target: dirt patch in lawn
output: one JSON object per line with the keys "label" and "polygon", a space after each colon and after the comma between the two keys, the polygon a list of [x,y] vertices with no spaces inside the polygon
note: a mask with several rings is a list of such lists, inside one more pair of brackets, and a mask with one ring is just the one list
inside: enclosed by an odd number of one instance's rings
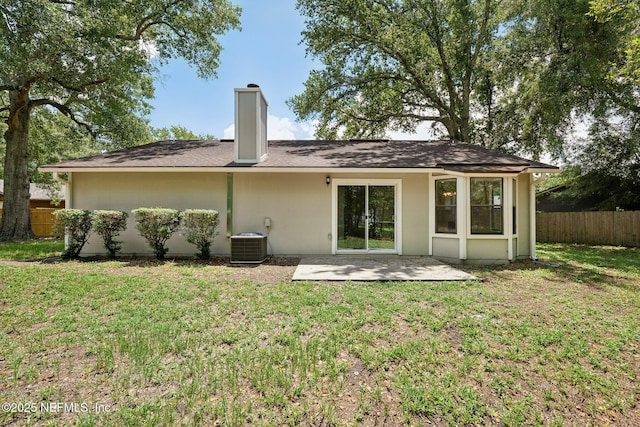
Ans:
{"label": "dirt patch in lawn", "polygon": [[113,259],[101,256],[93,256],[71,261],[66,261],[59,257],[49,258],[42,260],[18,261],[0,261],[1,264],[22,266],[27,265],[51,264],[64,269],[74,265],[81,267],[86,265],[97,264],[110,267],[110,274],[119,275],[135,275],[160,276],[169,278],[186,277],[234,281],[250,281],[268,284],[290,283],[291,279],[300,259],[295,257],[270,257],[262,264],[232,264],[229,257],[221,257],[215,256],[208,260],[201,260],[188,257],[177,257],[158,260],[152,258],[132,257],[120,257]]}
{"label": "dirt patch in lawn", "polygon": [[406,425],[403,421],[402,413],[399,404],[398,393],[386,378],[381,378],[381,373],[369,370],[359,358],[351,354],[340,358],[346,361],[348,367],[343,380],[343,389],[336,397],[336,420],[353,420],[354,424],[365,426],[397,426]]}

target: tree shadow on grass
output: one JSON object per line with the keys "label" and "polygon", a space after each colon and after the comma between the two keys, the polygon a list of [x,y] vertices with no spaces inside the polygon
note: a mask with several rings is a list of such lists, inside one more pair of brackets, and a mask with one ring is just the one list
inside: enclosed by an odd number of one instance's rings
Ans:
{"label": "tree shadow on grass", "polygon": [[[528,271],[534,274],[545,271],[552,274],[544,274],[544,279],[550,281],[558,283],[565,283],[569,282],[586,285],[594,289],[603,290],[610,286],[636,293],[640,291],[640,273],[638,272],[637,261],[635,266],[631,263],[627,263],[628,252],[622,255],[619,248],[613,248],[609,251],[605,249],[601,254],[599,248],[584,247],[590,250],[581,250],[577,254],[561,252],[554,257],[545,252],[545,260],[558,265],[558,267],[535,263],[530,260],[521,260],[506,265],[484,266],[471,266],[465,269],[476,275],[487,278],[493,277],[505,281],[515,280],[513,273],[517,271],[521,272]],[[640,260],[640,252],[632,249],[637,255]]]}

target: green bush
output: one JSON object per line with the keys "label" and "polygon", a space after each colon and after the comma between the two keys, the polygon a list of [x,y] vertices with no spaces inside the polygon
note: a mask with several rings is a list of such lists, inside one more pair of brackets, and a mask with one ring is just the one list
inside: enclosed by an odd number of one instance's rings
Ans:
{"label": "green bush", "polygon": [[93,213],[93,230],[102,237],[104,246],[108,253],[110,258],[115,258],[118,251],[120,251],[122,246],[122,241],[115,240],[120,233],[126,229],[126,223],[128,216],[127,212],[108,210],[95,210]]}
{"label": "green bush", "polygon": [[179,211],[173,209],[159,208],[139,208],[131,211],[137,224],[136,228],[139,232],[141,236],[145,238],[153,250],[157,259],[163,259],[168,250],[165,246],[166,242],[178,228],[180,224],[181,216]]}
{"label": "green bush", "polygon": [[62,209],[53,213],[56,218],[56,234],[61,237],[65,235],[68,237],[67,245],[62,254],[63,259],[74,259],[78,258],[81,251],[88,239],[91,231],[92,223],[92,215],[90,211],[77,209]]}
{"label": "green bush", "polygon": [[183,226],[186,230],[186,240],[190,243],[195,244],[199,251],[197,255],[200,259],[206,259],[210,258],[210,248],[214,238],[217,234],[218,220],[218,213],[216,210],[190,209],[182,213]]}

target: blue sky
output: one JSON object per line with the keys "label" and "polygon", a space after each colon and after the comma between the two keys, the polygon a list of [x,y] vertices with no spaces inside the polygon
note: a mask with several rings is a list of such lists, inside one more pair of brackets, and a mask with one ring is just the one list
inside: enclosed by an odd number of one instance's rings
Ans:
{"label": "blue sky", "polygon": [[[234,87],[244,87],[249,83],[259,84],[269,104],[268,135],[269,139],[307,139],[313,137],[313,126],[309,123],[296,123],[294,115],[284,102],[302,91],[310,70],[320,65],[305,56],[305,46],[300,44],[304,21],[295,8],[295,0],[234,0],[243,9],[241,17],[242,30],[229,32],[219,38],[224,49],[221,55],[217,78],[208,80],[198,78],[194,69],[182,60],[173,60],[162,68],[156,82],[156,96],[152,103],[154,109],[150,117],[152,125],[156,127],[182,126],[198,134],[211,134],[219,138],[233,138],[234,102]],[[425,126],[420,127],[424,129],[417,135],[391,134],[393,138],[430,138]]]}

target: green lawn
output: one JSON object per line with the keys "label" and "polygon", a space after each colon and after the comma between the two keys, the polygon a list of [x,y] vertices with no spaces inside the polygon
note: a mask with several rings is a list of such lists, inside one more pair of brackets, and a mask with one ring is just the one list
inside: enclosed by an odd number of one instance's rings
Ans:
{"label": "green lawn", "polygon": [[[502,267],[464,267],[485,281],[460,283],[291,283],[287,280],[271,281],[275,266],[233,267],[185,261],[16,262],[20,257],[30,259],[55,255],[61,247],[46,241],[23,248],[0,244],[0,425],[226,425],[426,425],[634,425],[640,417],[640,251],[636,249],[540,244],[539,257],[561,264],[556,269],[522,261]],[[40,406],[53,402],[75,405],[53,411]],[[263,274],[262,280],[238,279],[245,272]]]}

